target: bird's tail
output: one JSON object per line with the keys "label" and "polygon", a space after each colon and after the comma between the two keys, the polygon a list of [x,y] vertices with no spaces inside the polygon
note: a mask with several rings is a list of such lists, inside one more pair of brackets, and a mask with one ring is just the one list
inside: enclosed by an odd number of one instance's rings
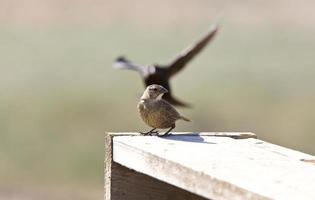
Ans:
{"label": "bird's tail", "polygon": [[180,119],[185,120],[183,121],[191,122],[191,120],[183,116],[180,116]]}

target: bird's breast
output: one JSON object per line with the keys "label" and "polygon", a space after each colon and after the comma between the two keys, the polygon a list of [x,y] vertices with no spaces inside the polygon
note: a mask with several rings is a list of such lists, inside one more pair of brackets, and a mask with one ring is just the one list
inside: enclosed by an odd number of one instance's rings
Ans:
{"label": "bird's breast", "polygon": [[171,127],[174,123],[176,119],[171,118],[163,113],[163,109],[159,108],[158,104],[155,102],[154,101],[150,102],[142,102],[140,101],[138,105],[138,107],[139,113],[143,121],[148,125],[155,128],[167,128]]}

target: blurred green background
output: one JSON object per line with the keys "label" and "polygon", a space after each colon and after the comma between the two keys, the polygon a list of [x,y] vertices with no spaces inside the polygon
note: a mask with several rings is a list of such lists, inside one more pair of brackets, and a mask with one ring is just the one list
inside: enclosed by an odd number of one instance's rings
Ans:
{"label": "blurred green background", "polygon": [[122,0],[0,0],[0,199],[103,199],[103,137],[105,131],[142,131],[147,129],[138,116],[136,106],[139,97],[143,90],[143,85],[135,72],[115,70],[111,68],[112,61],[119,55],[125,55],[132,60],[142,64],[167,63],[181,50],[204,34],[210,27],[214,19],[221,15],[220,30],[214,41],[178,76],[173,80],[172,85],[177,97],[193,104],[193,109],[179,109],[182,113],[192,119],[193,123],[179,123],[175,131],[252,131],[261,139],[315,155],[315,88],[315,14],[313,10],[315,4],[314,0],[237,0],[233,1],[205,0],[170,1],[166,0],[155,1],[149,0],[128,1]]}

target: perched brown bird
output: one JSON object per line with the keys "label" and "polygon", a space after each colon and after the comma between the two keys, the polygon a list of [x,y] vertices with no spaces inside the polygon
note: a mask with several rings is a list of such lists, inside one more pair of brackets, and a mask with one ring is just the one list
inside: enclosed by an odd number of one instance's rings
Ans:
{"label": "perched brown bird", "polygon": [[202,38],[192,45],[183,51],[179,53],[173,61],[166,65],[160,65],[156,64],[147,66],[143,66],[133,63],[125,58],[121,56],[122,57],[117,58],[113,65],[114,68],[125,69],[133,70],[139,72],[142,78],[146,87],[152,84],[157,84],[161,85],[169,91],[168,93],[163,96],[163,98],[173,105],[178,106],[189,107],[189,105],[175,98],[172,94],[169,82],[170,78],[172,77],[185,67],[185,65],[197,55],[208,43],[215,35],[217,31],[217,26],[213,26],[207,34]]}
{"label": "perched brown bird", "polygon": [[154,131],[157,129],[165,129],[170,128],[162,136],[168,135],[170,131],[175,128],[175,122],[180,119],[187,121],[191,121],[183,116],[179,114],[175,108],[170,104],[166,101],[161,98],[164,94],[169,91],[162,86],[155,84],[148,86],[141,97],[140,101],[138,104],[138,108],[140,115],[142,119],[145,123],[153,128],[153,129],[147,132],[142,134],[146,135],[154,133],[158,134],[158,131]]}

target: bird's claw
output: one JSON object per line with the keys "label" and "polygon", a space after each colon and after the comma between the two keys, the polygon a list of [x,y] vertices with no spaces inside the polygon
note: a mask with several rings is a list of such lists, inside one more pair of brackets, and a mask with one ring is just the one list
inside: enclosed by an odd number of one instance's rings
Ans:
{"label": "bird's claw", "polygon": [[153,136],[158,136],[159,134],[159,132],[157,131],[153,131],[148,135]]}
{"label": "bird's claw", "polygon": [[171,135],[171,133],[166,133],[165,135],[165,133],[161,135],[158,135],[158,137],[165,137]]}
{"label": "bird's claw", "polygon": [[157,131],[150,131],[146,132],[140,132],[140,134],[146,136],[147,135],[151,136],[156,135],[158,135],[159,132]]}

